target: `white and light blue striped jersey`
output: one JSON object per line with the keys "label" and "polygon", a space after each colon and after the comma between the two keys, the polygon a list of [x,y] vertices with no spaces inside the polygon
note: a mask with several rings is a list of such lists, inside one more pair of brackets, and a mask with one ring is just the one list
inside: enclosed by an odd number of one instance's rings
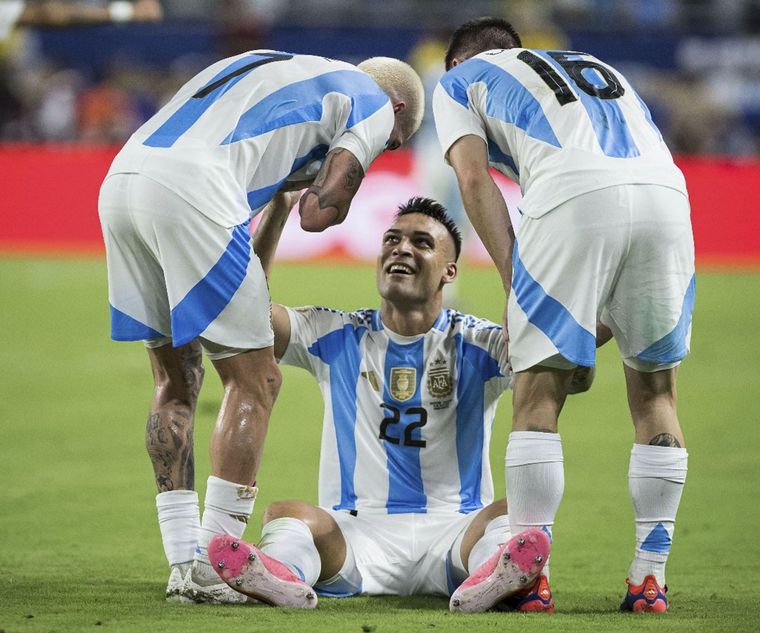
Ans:
{"label": "white and light blue striped jersey", "polygon": [[493,502],[493,486],[489,462],[491,430],[499,396],[509,385],[511,377],[501,328],[490,322],[449,310],[442,310],[430,332],[412,337],[401,336],[384,327],[378,310],[343,312],[314,307],[288,310],[291,323],[291,340],[281,362],[307,369],[317,378],[325,401],[319,473],[319,506],[330,508],[393,514],[437,512],[469,513]]}
{"label": "white and light blue striped jersey", "polygon": [[350,64],[321,57],[268,51],[252,51],[216,62],[187,82],[171,100],[135,132],[115,159],[109,173],[142,173],[170,189],[211,219],[227,227],[241,224],[261,210],[285,181],[303,180],[316,175],[327,152],[338,147],[349,149],[365,170],[383,150],[393,129],[394,114],[388,97],[368,75]]}
{"label": "white and light blue striped jersey", "polygon": [[655,184],[673,188],[686,194],[685,182],[651,117],[649,110],[628,82],[617,70],[585,53],[514,48],[489,51],[478,55],[453,68],[444,75],[435,90],[433,107],[438,136],[445,155],[456,140],[468,134],[479,135],[487,144],[490,164],[520,185],[523,195],[519,210],[530,217],[538,217],[577,195],[619,184]]}

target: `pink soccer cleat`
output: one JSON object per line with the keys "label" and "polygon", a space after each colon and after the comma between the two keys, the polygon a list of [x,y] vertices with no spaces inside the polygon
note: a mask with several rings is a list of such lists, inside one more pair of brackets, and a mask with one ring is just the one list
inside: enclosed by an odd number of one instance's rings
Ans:
{"label": "pink soccer cleat", "polygon": [[212,538],[208,546],[208,555],[212,566],[225,583],[237,591],[250,597],[273,606],[307,609],[317,607],[317,595],[313,588],[304,582],[284,565],[260,551],[257,547],[228,535],[219,535]]}
{"label": "pink soccer cleat", "polygon": [[483,612],[493,607],[503,600],[533,585],[547,560],[551,548],[549,539],[545,533],[539,529],[529,529],[512,538],[493,556],[474,571],[453,593],[450,600],[450,610],[457,612]]}

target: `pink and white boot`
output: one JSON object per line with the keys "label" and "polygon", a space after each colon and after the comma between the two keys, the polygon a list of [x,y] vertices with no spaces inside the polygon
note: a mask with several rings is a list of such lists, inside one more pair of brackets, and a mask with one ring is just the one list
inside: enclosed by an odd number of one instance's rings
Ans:
{"label": "pink and white boot", "polygon": [[450,610],[454,612],[483,612],[493,607],[501,601],[531,586],[539,575],[547,560],[551,548],[549,539],[545,533],[539,529],[529,529],[517,535],[504,544],[501,549],[472,573],[453,593],[450,600]]}
{"label": "pink and white boot", "polygon": [[225,583],[237,591],[250,597],[273,606],[308,609],[316,607],[318,601],[316,593],[312,587],[303,581],[282,563],[268,556],[256,547],[241,540],[228,535],[219,535],[212,538],[208,545],[208,555],[212,566]]}

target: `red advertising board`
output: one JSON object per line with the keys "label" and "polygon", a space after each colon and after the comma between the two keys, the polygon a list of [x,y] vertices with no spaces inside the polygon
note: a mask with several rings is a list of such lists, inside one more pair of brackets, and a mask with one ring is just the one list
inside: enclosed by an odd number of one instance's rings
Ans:
{"label": "red advertising board", "polygon": [[[102,253],[102,243],[97,214],[97,200],[99,186],[117,149],[113,147],[7,145],[0,147],[0,253]],[[689,185],[698,264],[705,265],[760,266],[760,160],[744,161],[699,157],[683,157],[678,160]],[[410,151],[383,154],[369,171],[345,224],[318,235],[302,233],[294,219],[287,227],[278,256],[283,259],[304,259],[332,257],[366,260],[373,258],[380,235],[398,205],[414,195],[438,197],[425,182],[425,177]],[[499,176],[499,184],[512,207],[519,198],[519,189]],[[488,262],[482,246],[472,239],[466,250],[470,260]]]}

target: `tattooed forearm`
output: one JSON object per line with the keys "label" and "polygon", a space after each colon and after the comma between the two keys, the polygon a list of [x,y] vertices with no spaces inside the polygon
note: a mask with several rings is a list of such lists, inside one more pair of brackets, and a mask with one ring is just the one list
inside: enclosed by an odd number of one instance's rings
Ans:
{"label": "tattooed forearm", "polygon": [[351,198],[358,188],[363,178],[363,170],[359,162],[352,153],[340,148],[338,148],[328,153],[324,163],[311,186],[307,189],[307,194],[313,194],[317,196],[319,208],[323,210],[331,207],[339,209],[346,199],[345,193],[349,192]]}
{"label": "tattooed forearm", "polygon": [[669,433],[662,433],[657,435],[650,440],[649,445],[658,446],[671,447],[675,447],[680,448],[681,446],[675,436]]}
{"label": "tattooed forearm", "polygon": [[344,190],[355,192],[358,188],[363,177],[363,173],[361,167],[356,159],[352,157],[345,175],[344,184]]}

